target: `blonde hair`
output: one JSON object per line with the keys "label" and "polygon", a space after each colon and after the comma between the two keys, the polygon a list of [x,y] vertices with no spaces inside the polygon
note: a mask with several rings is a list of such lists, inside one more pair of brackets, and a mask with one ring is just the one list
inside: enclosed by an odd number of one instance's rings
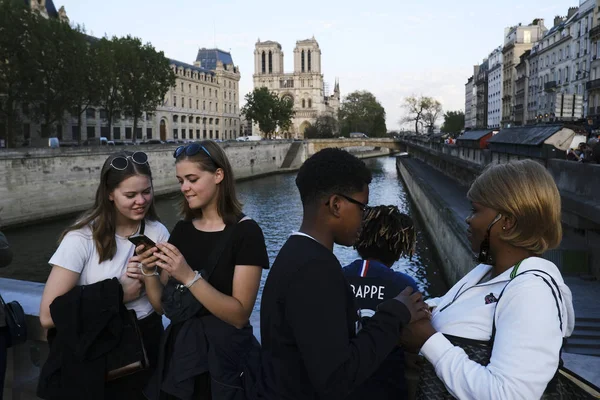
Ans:
{"label": "blonde hair", "polygon": [[547,170],[537,162],[530,160],[522,160],[501,164],[491,165],[475,180],[467,194],[469,200],[495,210],[504,216],[514,218],[515,224],[501,234],[500,239],[512,245],[529,250],[538,255],[543,253],[547,250],[558,247],[562,238],[561,211],[561,201],[559,192],[553,178]]}

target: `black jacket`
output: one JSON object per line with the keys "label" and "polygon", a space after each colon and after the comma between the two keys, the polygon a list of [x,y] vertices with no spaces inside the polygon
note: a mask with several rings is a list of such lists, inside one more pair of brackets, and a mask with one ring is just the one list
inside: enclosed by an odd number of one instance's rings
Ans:
{"label": "black jacket", "polygon": [[398,343],[402,326],[410,321],[410,311],[400,302],[394,299],[383,302],[365,327],[357,333],[358,311],[352,290],[343,274],[341,266],[333,253],[314,240],[303,236],[292,236],[282,248],[273,265],[264,288],[261,304],[261,328],[265,381],[268,388],[267,395],[269,399],[285,400],[314,399],[344,399],[359,385],[372,375]]}
{"label": "black jacket", "polygon": [[76,399],[104,399],[105,380],[107,365],[114,361],[114,355],[110,358],[111,351],[118,349],[119,357],[124,357],[119,346],[122,335],[128,320],[128,311],[123,303],[123,290],[118,280],[114,278],[85,286],[77,286],[64,295],[57,297],[49,307],[56,329],[51,329],[48,336],[50,351],[48,358],[41,371],[37,394],[40,398],[61,400]]}
{"label": "black jacket", "polygon": [[174,325],[169,325],[164,334],[157,368],[144,393],[149,400],[159,399],[161,390],[182,400],[192,400],[195,379],[198,375],[209,372],[211,380],[211,394],[213,399],[224,400],[248,400],[256,398],[259,389],[255,386],[259,383],[260,361],[260,346],[253,334],[251,326],[238,329],[214,316],[210,315],[201,317],[193,317],[178,324],[177,334],[169,359],[169,363],[165,362],[165,349]]}

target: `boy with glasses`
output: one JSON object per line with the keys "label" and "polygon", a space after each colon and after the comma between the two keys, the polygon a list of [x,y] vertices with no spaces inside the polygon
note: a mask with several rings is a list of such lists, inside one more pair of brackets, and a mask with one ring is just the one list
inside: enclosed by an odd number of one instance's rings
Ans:
{"label": "boy with glasses", "polygon": [[395,298],[380,304],[368,326],[358,331],[359,316],[353,293],[342,271],[341,265],[332,252],[334,243],[350,247],[356,241],[369,195],[370,172],[363,162],[343,150],[326,148],[309,158],[301,168],[296,179],[303,206],[303,220],[299,231],[289,238],[276,258],[266,282],[261,302],[261,331],[266,391],[266,397],[273,399],[344,399],[374,372],[396,346],[403,326],[414,320],[427,317],[426,306],[420,293],[411,294],[413,289],[407,289]]}

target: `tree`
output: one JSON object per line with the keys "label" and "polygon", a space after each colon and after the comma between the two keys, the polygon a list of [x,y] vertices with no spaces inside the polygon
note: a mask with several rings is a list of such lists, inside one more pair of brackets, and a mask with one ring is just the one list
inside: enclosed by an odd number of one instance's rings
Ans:
{"label": "tree", "polygon": [[322,115],[317,118],[314,124],[307,127],[304,133],[304,138],[333,138],[337,136],[339,128],[338,123],[336,119],[329,115]]}
{"label": "tree", "polygon": [[174,86],[176,82],[175,74],[171,68],[168,61],[163,52],[157,52],[150,43],[143,45],[139,39],[129,36],[115,40],[115,44],[118,49],[118,60],[120,76],[120,90],[122,98],[122,108],[125,113],[133,118],[133,143],[137,138],[137,125],[144,112],[152,112],[164,101],[164,97],[170,87]]}
{"label": "tree", "polygon": [[385,110],[373,94],[367,91],[355,91],[344,98],[340,108],[339,115],[341,130],[341,135],[346,136],[352,132],[359,132],[364,133],[371,137],[385,137],[387,130],[385,119],[386,115]]}
{"label": "tree", "polygon": [[39,30],[38,18],[28,10],[23,1],[15,0],[0,0],[0,128],[5,131],[6,143],[7,147],[16,147],[16,129],[19,118],[17,107],[29,104],[33,97],[33,89],[37,73],[37,42],[41,36],[37,31]]}
{"label": "tree", "polygon": [[78,40],[72,48],[73,58],[73,66],[71,73],[72,86],[70,90],[71,94],[70,98],[71,102],[70,110],[72,115],[76,115],[78,120],[77,127],[78,128],[77,137],[78,142],[81,143],[82,135],[81,129],[82,123],[82,115],[93,105],[100,104],[99,76],[100,76],[98,64],[94,62],[94,47],[96,40],[90,37],[85,36],[84,29],[79,27],[75,29],[80,33],[82,40]]}
{"label": "tree", "polygon": [[463,111],[449,111],[444,114],[444,123],[441,128],[442,131],[448,133],[452,134],[454,136],[460,134],[464,127],[465,120],[465,116]]}
{"label": "tree", "polygon": [[106,112],[106,118],[110,134],[112,135],[112,124],[120,114],[123,106],[123,97],[120,88],[121,83],[118,62],[117,47],[115,44],[117,38],[113,36],[113,39],[103,38],[93,44],[91,51],[92,62],[96,65],[98,75],[97,79],[99,104]]}
{"label": "tree", "polygon": [[88,89],[83,86],[82,74],[89,74],[93,71],[80,69],[87,67],[86,38],[79,32],[71,28],[68,24],[53,18],[46,20],[39,18],[39,27],[42,39],[37,42],[39,46],[36,60],[38,72],[35,87],[35,101],[33,105],[36,119],[42,123],[41,138],[53,136],[55,124],[63,122],[66,111],[72,111],[72,107],[81,91]]}
{"label": "tree", "polygon": [[276,94],[272,93],[265,87],[256,88],[245,96],[246,103],[241,111],[242,116],[247,120],[258,124],[260,130],[266,134],[269,140],[276,131],[278,127],[282,130],[287,130],[291,124],[291,120],[294,116],[293,103],[286,98],[280,99]]}
{"label": "tree", "polygon": [[430,97],[422,96],[418,97],[414,96],[405,97],[403,107],[406,109],[407,115],[399,122],[404,123],[410,123],[414,122],[415,126],[415,132],[419,135],[419,125],[424,124],[429,130],[433,130],[436,121],[442,112],[442,107],[440,102]]}

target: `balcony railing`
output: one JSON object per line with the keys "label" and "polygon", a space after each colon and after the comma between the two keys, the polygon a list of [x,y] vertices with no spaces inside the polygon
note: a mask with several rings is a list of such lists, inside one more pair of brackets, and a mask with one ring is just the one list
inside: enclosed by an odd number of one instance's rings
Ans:
{"label": "balcony railing", "polygon": [[544,90],[548,92],[551,91],[553,91],[557,86],[557,82],[555,81],[549,81],[544,84]]}
{"label": "balcony railing", "polygon": [[591,90],[600,88],[600,79],[597,79],[589,81],[586,84],[586,88],[587,90]]}

